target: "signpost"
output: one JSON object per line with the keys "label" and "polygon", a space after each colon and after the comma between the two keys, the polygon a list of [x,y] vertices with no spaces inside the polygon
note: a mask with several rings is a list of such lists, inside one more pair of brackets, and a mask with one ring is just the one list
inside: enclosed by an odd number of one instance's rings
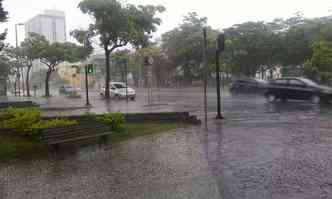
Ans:
{"label": "signpost", "polygon": [[151,56],[147,56],[146,58],[145,56],[144,63],[147,68],[147,75],[148,97],[148,104],[150,105],[152,102],[152,65],[154,61],[152,57]]}
{"label": "signpost", "polygon": [[203,30],[203,55],[204,73],[204,106],[205,124],[205,129],[207,129],[208,128],[207,123],[207,78],[208,74],[207,57],[207,31],[205,27]]}
{"label": "signpost", "polygon": [[128,104],[128,77],[127,79],[128,75],[128,62],[125,58],[123,61],[124,63],[125,73],[125,77],[126,91],[126,101]]}

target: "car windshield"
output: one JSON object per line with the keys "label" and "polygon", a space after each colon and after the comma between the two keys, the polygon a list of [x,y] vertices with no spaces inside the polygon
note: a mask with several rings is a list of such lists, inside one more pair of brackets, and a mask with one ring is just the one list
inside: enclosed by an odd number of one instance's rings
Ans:
{"label": "car windshield", "polygon": [[68,85],[64,86],[61,88],[68,89],[73,89],[73,87],[71,86],[66,86]]}
{"label": "car windshield", "polygon": [[117,83],[116,84],[112,84],[113,86],[114,87],[118,89],[126,88],[127,87],[123,84]]}
{"label": "car windshield", "polygon": [[307,79],[303,79],[305,78],[301,79],[299,79],[308,85],[313,86],[317,86],[318,84],[311,80]]}
{"label": "car windshield", "polygon": [[265,84],[267,83],[267,81],[259,79],[255,79],[258,83]]}

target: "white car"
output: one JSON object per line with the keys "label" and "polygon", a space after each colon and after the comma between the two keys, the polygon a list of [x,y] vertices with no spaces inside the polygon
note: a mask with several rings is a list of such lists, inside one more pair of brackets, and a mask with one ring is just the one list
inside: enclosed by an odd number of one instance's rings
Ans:
{"label": "white car", "polygon": [[[111,82],[110,85],[110,94],[112,98],[116,98],[118,99],[122,98],[126,98],[126,94],[130,100],[135,100],[136,96],[136,92],[133,88],[127,87],[126,88],[126,84],[122,82]],[[103,87],[100,92],[100,95],[104,95],[105,93],[105,87]]]}
{"label": "white car", "polygon": [[63,85],[65,86],[61,86],[59,89],[59,94],[61,95],[65,95],[71,97],[81,97],[81,93],[80,95],[81,90],[78,88],[73,87],[69,85]]}

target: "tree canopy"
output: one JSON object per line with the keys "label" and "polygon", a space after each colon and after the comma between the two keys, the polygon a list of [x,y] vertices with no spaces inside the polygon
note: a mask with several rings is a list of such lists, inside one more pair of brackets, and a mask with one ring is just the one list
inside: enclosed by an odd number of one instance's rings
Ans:
{"label": "tree canopy", "polygon": [[91,51],[87,51],[84,47],[69,42],[61,43],[58,42],[50,43],[44,36],[36,34],[31,34],[30,37],[23,41],[21,46],[19,49],[20,55],[30,62],[31,62],[35,59],[39,59],[41,63],[48,67],[47,68],[45,83],[45,96],[50,97],[49,86],[49,82],[51,74],[55,71],[57,66],[65,61],[70,62],[77,62],[86,59],[90,55]]}
{"label": "tree canopy", "polygon": [[[6,9],[3,8],[3,0],[0,0],[0,22],[6,22],[8,18],[8,12],[4,10]],[[5,39],[7,34],[7,30],[4,31],[6,32],[0,33],[0,51],[2,50],[4,46],[4,42],[3,42]]]}
{"label": "tree canopy", "polygon": [[166,9],[162,6],[154,6],[150,5],[144,6],[141,5],[137,6],[130,4],[123,4],[117,0],[84,0],[78,5],[82,12],[91,16],[94,18],[95,22],[90,25],[89,31],[93,33],[93,35],[99,36],[101,46],[102,46],[105,52],[106,64],[105,98],[110,98],[109,86],[110,78],[110,55],[115,49],[126,46],[127,44],[131,44],[136,47],[145,46],[148,42],[151,33],[156,31],[157,27],[161,23],[161,19],[155,16],[158,12],[162,12]]}
{"label": "tree canopy", "polygon": [[172,30],[163,34],[162,37],[162,42],[161,46],[162,50],[166,55],[172,64],[174,68],[178,68],[184,75],[184,81],[189,83],[193,80],[200,78],[201,70],[201,65],[203,58],[203,28],[207,28],[208,52],[208,57],[211,63],[214,60],[215,50],[216,49],[215,40],[218,34],[218,31],[213,29],[207,25],[207,18],[201,17],[196,13],[190,13],[186,16],[185,16],[182,22],[179,26]]}

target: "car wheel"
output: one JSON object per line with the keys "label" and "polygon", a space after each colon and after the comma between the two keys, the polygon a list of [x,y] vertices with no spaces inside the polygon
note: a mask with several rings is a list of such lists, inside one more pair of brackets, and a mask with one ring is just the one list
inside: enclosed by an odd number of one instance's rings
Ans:
{"label": "car wheel", "polygon": [[276,95],[272,93],[268,93],[270,94],[267,94],[266,98],[268,102],[272,102],[276,101]]}
{"label": "car wheel", "polygon": [[314,104],[316,104],[320,103],[320,99],[321,101],[320,97],[321,96],[319,96],[315,94],[316,95],[313,95],[311,96],[310,101]]}
{"label": "car wheel", "polygon": [[133,97],[129,98],[133,101],[135,100],[135,97]]}

